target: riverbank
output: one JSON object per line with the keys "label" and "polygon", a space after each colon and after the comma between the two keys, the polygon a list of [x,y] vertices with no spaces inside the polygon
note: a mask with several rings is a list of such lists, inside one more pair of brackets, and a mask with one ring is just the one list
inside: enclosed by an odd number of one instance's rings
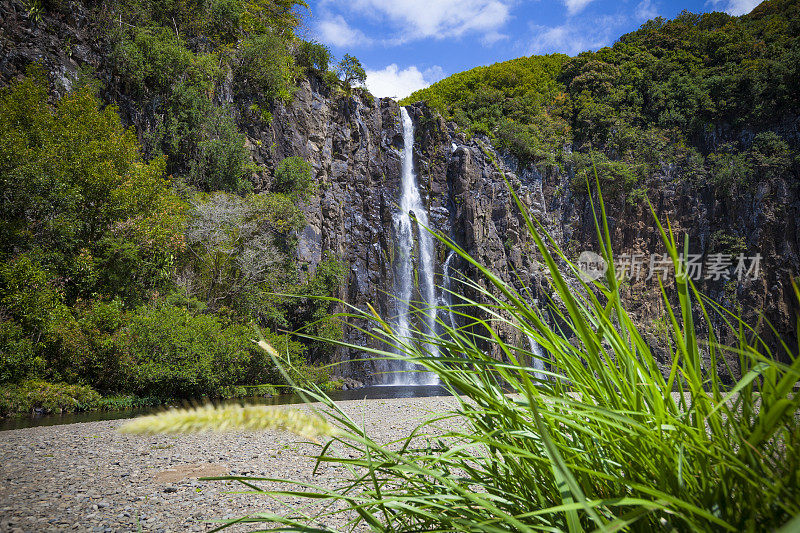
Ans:
{"label": "riverbank", "polygon": [[[0,531],[136,531],[141,525],[142,531],[206,531],[213,528],[208,519],[233,518],[257,512],[286,512],[285,505],[263,496],[228,494],[244,487],[231,482],[200,482],[197,476],[246,475],[285,478],[332,487],[341,479],[341,469],[323,464],[313,475],[315,446],[303,443],[301,438],[282,432],[138,436],[121,434],[116,430],[125,420],[115,420],[23,429],[0,432]],[[337,404],[355,420],[363,420],[367,432],[385,442],[404,436],[425,416],[451,408],[455,400],[449,397],[341,401]],[[300,503],[298,499],[288,498],[283,501],[289,505]]]}
{"label": "riverbank", "polygon": [[[0,385],[0,426],[3,420],[82,413],[130,410],[139,410],[166,405],[178,404],[183,401],[167,397],[148,396],[144,397],[123,393],[104,396],[88,386],[60,383],[53,383],[40,380],[29,380],[21,383]],[[278,393],[278,388],[270,385],[260,385],[251,387],[232,387],[228,395],[212,398],[212,401],[259,397],[272,397]]]}
{"label": "riverbank", "polygon": [[[27,427],[24,422],[45,417],[49,418],[90,413],[112,413],[105,418],[126,418],[124,411],[130,412],[133,417],[145,410],[163,406],[182,405],[186,400],[163,397],[142,397],[131,394],[101,395],[90,387],[60,383],[52,383],[39,380],[31,380],[16,384],[0,384],[0,430],[5,430],[8,422],[22,421],[21,427]],[[189,402],[194,403],[230,401],[235,402],[276,404],[289,403],[299,403],[292,401],[266,401],[270,399],[293,394],[291,387],[281,387],[270,385],[232,387],[227,395],[210,398],[200,398]],[[319,385],[322,389],[330,393],[358,390],[365,387],[364,383],[355,379],[338,376],[334,376]],[[55,425],[47,423],[42,425]]]}

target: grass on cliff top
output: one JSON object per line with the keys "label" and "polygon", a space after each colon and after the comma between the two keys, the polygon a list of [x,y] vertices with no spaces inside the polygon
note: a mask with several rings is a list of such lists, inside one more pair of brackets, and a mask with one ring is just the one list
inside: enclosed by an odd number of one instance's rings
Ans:
{"label": "grass on cliff top", "polygon": [[[373,323],[365,332],[389,345],[385,350],[362,348],[375,357],[413,361],[437,375],[457,401],[457,407],[437,419],[460,418],[443,436],[435,427],[436,419],[421,424],[405,439],[382,447],[319,389],[305,392],[336,429],[319,451],[317,461],[345,467],[343,477],[335,487],[297,483],[289,490],[263,490],[264,479],[236,477],[251,494],[308,499],[330,505],[295,507],[281,515],[259,515],[222,523],[221,529],[238,522],[260,522],[265,531],[323,531],[330,515],[344,512],[345,530],[406,531],[758,531],[797,528],[800,509],[800,426],[797,415],[800,396],[791,390],[800,377],[800,358],[783,345],[782,364],[749,326],[701,296],[684,273],[673,233],[656,220],[665,246],[675,265],[676,305],[661,286],[674,352],[670,375],[663,376],[647,343],[624,307],[613,266],[600,281],[573,292],[557,264],[575,270],[547,233],[517,201],[548,272],[554,293],[549,306],[562,326],[554,326],[521,294],[455,246],[449,245],[483,277],[471,284],[480,297],[471,303],[473,316],[460,312],[461,328],[440,323],[443,334],[420,342],[400,338],[389,322],[371,311],[352,313]],[[738,345],[727,347],[698,340],[697,316],[706,321],[717,312],[739,333]],[[509,344],[494,332],[498,326],[515,328],[544,347],[546,370],[535,372],[531,363],[536,354]],[[726,390],[714,370],[725,351],[738,357],[742,378]],[[612,266],[611,242],[601,196],[596,226],[599,251]],[[503,353],[503,361],[490,358],[480,345],[490,341]],[[424,345],[438,343],[442,357],[431,358]]]}

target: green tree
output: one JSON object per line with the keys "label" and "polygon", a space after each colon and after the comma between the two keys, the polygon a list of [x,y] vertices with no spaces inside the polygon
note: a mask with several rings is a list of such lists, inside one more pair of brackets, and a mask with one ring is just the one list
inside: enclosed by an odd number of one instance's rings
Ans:
{"label": "green tree", "polygon": [[338,64],[337,67],[337,73],[345,89],[349,91],[353,85],[363,85],[366,80],[366,72],[358,59],[348,54],[346,54]]}
{"label": "green tree", "polygon": [[[110,279],[124,279],[131,297],[140,297],[144,291],[155,289],[165,278],[158,273],[167,259],[183,249],[182,233],[186,208],[163,178],[164,162],[161,158],[147,163],[142,162],[138,141],[133,131],[123,127],[114,107],[100,108],[100,103],[88,88],[67,94],[53,107],[47,105],[46,82],[38,74],[12,84],[0,93],[0,182],[4,199],[0,208],[1,229],[0,256],[6,259],[26,252],[55,276],[65,280],[63,286],[67,302],[95,292],[113,294],[122,288]],[[116,262],[121,246],[125,248],[131,260]]]}
{"label": "green tree", "polygon": [[330,50],[324,45],[316,41],[307,41],[301,40],[296,53],[296,58],[297,64],[307,72],[315,72],[324,73],[328,71],[331,55]]}

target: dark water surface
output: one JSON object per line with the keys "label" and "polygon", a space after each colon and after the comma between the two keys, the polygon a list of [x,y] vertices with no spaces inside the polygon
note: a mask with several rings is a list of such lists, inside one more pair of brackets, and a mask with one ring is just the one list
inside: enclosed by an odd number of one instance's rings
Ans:
{"label": "dark water surface", "polygon": [[[0,431],[34,427],[133,418],[141,415],[164,410],[163,406],[149,408],[113,411],[97,411],[57,415],[49,415],[29,417],[4,419],[0,420]],[[353,390],[328,392],[328,396],[335,401],[370,399],[416,398],[421,397],[446,396],[450,392],[438,385],[405,385],[401,386],[369,386]],[[219,403],[240,403],[264,405],[282,405],[303,403],[302,399],[297,393],[276,395],[268,398],[262,397],[245,398],[226,401]]]}

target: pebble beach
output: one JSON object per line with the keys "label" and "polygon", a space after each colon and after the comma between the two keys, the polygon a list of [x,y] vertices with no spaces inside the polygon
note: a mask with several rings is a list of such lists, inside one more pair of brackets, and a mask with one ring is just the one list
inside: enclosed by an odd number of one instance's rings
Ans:
{"label": "pebble beach", "polygon": [[[259,476],[286,479],[333,487],[342,479],[343,470],[324,464],[314,473],[316,446],[292,434],[273,431],[141,436],[124,434],[117,430],[126,420],[115,420],[0,431],[0,532],[79,531],[105,532],[128,531],[208,531],[219,525],[214,519],[230,519],[261,512],[287,513],[287,505],[301,504],[300,499],[284,498],[282,502],[260,495],[234,493],[247,488],[235,481],[198,481],[199,477],[236,475]],[[455,399],[446,397],[343,401],[336,404],[353,419],[362,421],[368,434],[380,442],[388,442],[406,436],[424,417],[453,408]],[[322,525],[336,528],[344,518],[326,518]],[[230,531],[246,531],[254,528],[243,524],[235,526]],[[277,484],[262,483],[263,488],[278,488]]]}

